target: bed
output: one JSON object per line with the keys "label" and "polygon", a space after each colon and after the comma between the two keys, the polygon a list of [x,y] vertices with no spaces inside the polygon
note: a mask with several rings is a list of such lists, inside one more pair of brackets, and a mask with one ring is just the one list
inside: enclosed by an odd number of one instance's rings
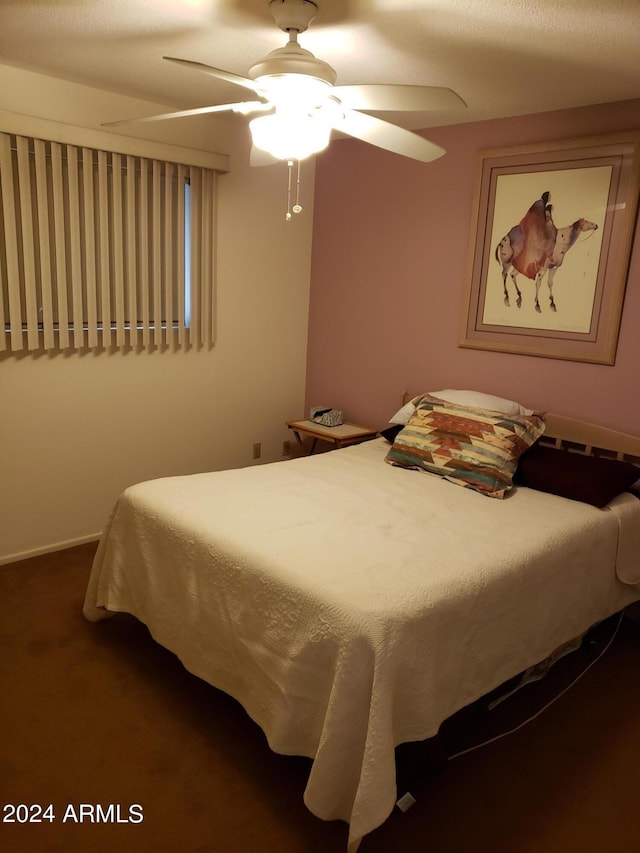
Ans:
{"label": "bed", "polygon": [[[410,426],[410,417],[392,443],[384,437],[328,453],[242,469],[160,479],[132,486],[121,495],[109,518],[95,558],[84,605],[84,615],[93,622],[117,612],[128,612],[147,625],[155,640],[176,654],[189,671],[236,698],[261,728],[274,751],[313,759],[303,800],[318,818],[349,822],[349,851],[388,817],[396,801],[395,746],[435,736],[443,720],[552,653],[557,648],[640,597],[640,500],[624,489],[601,507],[519,483],[498,501],[437,475],[418,473],[387,458]],[[640,439],[547,414],[545,432],[534,439],[530,451],[544,444],[573,457],[613,458],[622,466],[640,465]]]}

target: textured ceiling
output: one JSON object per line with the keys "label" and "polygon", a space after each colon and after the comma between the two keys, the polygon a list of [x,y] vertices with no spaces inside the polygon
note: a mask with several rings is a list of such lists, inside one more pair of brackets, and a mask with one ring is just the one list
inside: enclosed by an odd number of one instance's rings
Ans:
{"label": "textured ceiling", "polygon": [[[316,0],[320,11],[308,31],[300,36],[300,44],[336,68],[339,84],[386,82],[446,86],[455,90],[468,104],[467,110],[453,113],[387,114],[383,117],[412,128],[543,111],[640,97],[640,0],[430,0]],[[253,63],[286,42],[286,35],[274,25],[267,0],[0,0],[0,63],[179,108],[238,101],[238,87],[163,61],[163,53],[202,62],[244,75]]]}

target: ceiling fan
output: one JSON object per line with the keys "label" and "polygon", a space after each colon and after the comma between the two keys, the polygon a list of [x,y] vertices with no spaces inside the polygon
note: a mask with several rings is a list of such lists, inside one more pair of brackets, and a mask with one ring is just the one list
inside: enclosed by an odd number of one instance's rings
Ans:
{"label": "ceiling fan", "polygon": [[[250,123],[253,144],[251,165],[264,165],[281,160],[301,160],[322,150],[328,145],[332,129],[403,156],[426,162],[434,160],[446,153],[444,149],[415,133],[371,115],[367,111],[418,111],[445,110],[467,106],[452,89],[417,85],[372,84],[336,86],[337,71],[298,44],[298,34],[306,30],[318,11],[317,0],[270,0],[269,6],[277,27],[288,33],[289,41],[285,46],[274,50],[250,68],[246,77],[195,61],[165,56],[166,60],[235,84],[251,91],[257,99],[190,109],[133,120],[147,122],[227,111],[248,115],[252,113],[270,113],[253,119]],[[130,120],[106,123],[110,126],[130,123]]]}

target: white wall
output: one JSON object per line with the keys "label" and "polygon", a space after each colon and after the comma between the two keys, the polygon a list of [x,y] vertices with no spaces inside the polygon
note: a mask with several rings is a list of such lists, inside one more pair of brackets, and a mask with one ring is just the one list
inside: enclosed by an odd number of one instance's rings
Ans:
{"label": "white wall", "polygon": [[[0,563],[97,537],[120,490],[142,479],[252,464],[252,443],[262,442],[262,462],[280,460],[282,441],[290,437],[283,421],[303,414],[304,398],[314,171],[310,163],[303,172],[304,213],[285,224],[286,166],[248,167],[248,131],[244,121],[197,118],[139,128],[118,128],[118,132],[229,154],[231,170],[219,180],[217,295],[217,343],[212,350],[179,352],[55,353],[0,357]],[[0,109],[96,128],[103,121],[165,111],[166,107],[137,101],[0,65]]]}

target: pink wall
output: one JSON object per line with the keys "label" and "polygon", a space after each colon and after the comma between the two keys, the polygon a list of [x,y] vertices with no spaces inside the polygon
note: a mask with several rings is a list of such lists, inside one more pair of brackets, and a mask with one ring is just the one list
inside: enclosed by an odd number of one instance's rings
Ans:
{"label": "pink wall", "polygon": [[615,366],[608,366],[458,348],[460,318],[465,282],[476,151],[486,149],[640,128],[640,99],[557,112],[431,129],[424,134],[447,149],[447,155],[431,164],[420,164],[353,140],[336,140],[318,160],[316,177],[307,376],[307,406],[325,404],[344,409],[348,419],[377,427],[383,425],[399,405],[404,390],[418,393],[443,387],[472,388],[515,399],[527,405],[595,422],[640,436],[640,229],[636,229]]}

